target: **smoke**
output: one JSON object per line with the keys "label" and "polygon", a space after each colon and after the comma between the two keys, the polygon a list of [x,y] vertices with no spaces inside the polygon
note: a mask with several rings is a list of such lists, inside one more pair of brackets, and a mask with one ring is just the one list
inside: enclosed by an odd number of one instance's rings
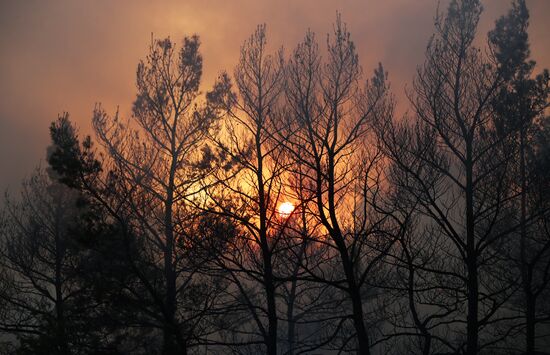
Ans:
{"label": "smoke", "polygon": [[[89,134],[92,111],[95,103],[100,102],[110,112],[120,105],[121,114],[128,115],[135,91],[134,77],[137,64],[146,52],[152,33],[157,37],[169,36],[178,42],[185,35],[196,33],[201,37],[204,62],[203,90],[207,90],[221,70],[231,71],[238,58],[240,45],[260,23],[267,23],[269,44],[273,50],[283,45],[288,54],[309,27],[316,32],[318,40],[322,46],[339,10],[357,45],[364,72],[369,75],[380,60],[388,71],[393,90],[397,97],[399,113],[408,107],[403,93],[405,85],[410,82],[418,65],[422,63],[425,48],[432,31],[438,0],[394,0],[389,2],[357,0],[299,0],[268,1],[248,0],[216,1],[212,0],[160,1],[75,1],[69,0],[35,1],[1,1],[0,6],[0,154],[0,189],[17,188],[19,181],[44,159],[48,138],[48,124],[64,111],[70,112],[71,118],[81,129],[81,134]],[[533,58],[543,67],[550,67],[550,53],[545,36],[550,30],[546,17],[550,9],[550,2],[544,0],[528,1],[531,12],[531,41]],[[509,5],[509,1],[487,0],[479,34],[485,36],[497,17],[504,13]],[[447,2],[443,0],[440,6],[443,11]]]}

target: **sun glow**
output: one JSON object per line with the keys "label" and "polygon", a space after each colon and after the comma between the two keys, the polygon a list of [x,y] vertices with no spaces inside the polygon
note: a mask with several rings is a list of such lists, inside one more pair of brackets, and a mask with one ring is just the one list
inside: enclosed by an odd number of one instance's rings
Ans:
{"label": "sun glow", "polygon": [[281,204],[280,204],[278,208],[278,212],[281,217],[285,218],[289,216],[294,211],[295,207],[293,203],[289,202],[285,202]]}

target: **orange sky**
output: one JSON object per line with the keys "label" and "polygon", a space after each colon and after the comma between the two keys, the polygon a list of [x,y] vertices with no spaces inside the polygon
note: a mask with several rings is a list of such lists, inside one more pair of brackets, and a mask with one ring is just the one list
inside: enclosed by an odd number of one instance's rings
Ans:
{"label": "orange sky", "polygon": [[[331,30],[336,11],[340,11],[356,43],[365,72],[369,73],[380,60],[389,72],[393,90],[398,97],[400,111],[407,107],[403,96],[404,86],[411,82],[416,66],[422,63],[424,50],[432,30],[438,0],[186,0],[164,1],[142,0],[24,0],[0,0],[0,190],[17,188],[21,178],[30,174],[40,162],[44,166],[45,149],[48,143],[48,125],[62,111],[68,111],[83,133],[89,133],[91,113],[95,103],[100,102],[111,113],[119,105],[123,115],[129,112],[135,91],[134,77],[137,61],[145,55],[152,31],[158,37],[169,36],[178,42],[187,34],[197,33],[201,36],[204,61],[204,88],[208,88],[218,73],[225,69],[231,72],[238,58],[239,46],[260,22],[268,25],[268,41],[273,48],[283,45],[288,53],[301,38],[308,27],[317,33],[319,42],[323,44],[325,34]],[[547,36],[550,32],[550,0],[527,0],[531,13],[530,39],[533,57],[541,67],[550,67],[550,42]],[[497,17],[504,13],[509,5],[508,0],[484,0],[485,11],[480,26],[480,35],[485,35]],[[445,10],[447,1],[443,0],[440,9]]]}

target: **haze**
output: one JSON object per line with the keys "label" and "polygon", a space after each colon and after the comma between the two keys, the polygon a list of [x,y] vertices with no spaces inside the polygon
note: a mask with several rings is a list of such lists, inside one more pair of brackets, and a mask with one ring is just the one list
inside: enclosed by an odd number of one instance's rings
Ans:
{"label": "haze", "polygon": [[[337,11],[341,12],[355,40],[364,70],[369,73],[380,60],[389,72],[393,90],[399,101],[398,109],[401,113],[407,105],[403,94],[406,84],[411,82],[416,66],[422,63],[424,49],[433,29],[433,20],[437,6],[437,0],[350,1],[303,0],[267,1],[250,0],[218,1],[207,0],[167,1],[0,1],[0,190],[17,188],[21,179],[30,174],[37,164],[44,165],[45,149],[49,142],[48,127],[58,114],[67,111],[83,133],[89,133],[91,113],[95,103],[99,102],[112,113],[119,104],[121,112],[127,116],[135,94],[135,71],[138,60],[145,56],[152,32],[157,39],[168,36],[178,41],[186,35],[196,33],[201,37],[204,62],[203,88],[208,88],[221,70],[232,71],[238,57],[240,45],[260,23],[267,23],[269,44],[274,48],[284,45],[287,52],[302,38],[307,28],[314,30],[323,45],[325,34],[330,31]],[[527,2],[531,13],[530,38],[532,55],[540,67],[550,67],[548,44],[550,2],[546,0],[532,0]],[[510,1],[486,0],[479,33],[484,35],[492,28],[495,19],[506,11]],[[447,4],[445,0],[439,7],[444,10]]]}

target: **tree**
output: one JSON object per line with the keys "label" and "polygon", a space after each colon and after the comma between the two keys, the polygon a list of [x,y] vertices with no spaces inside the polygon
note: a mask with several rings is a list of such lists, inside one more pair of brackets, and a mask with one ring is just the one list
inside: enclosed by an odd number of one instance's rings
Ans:
{"label": "tree", "polygon": [[[8,197],[6,201],[5,227],[1,233],[0,266],[2,270],[2,288],[0,298],[3,305],[0,315],[0,329],[5,332],[18,335],[20,342],[18,353],[25,354],[72,354],[83,353],[93,346],[99,352],[109,347],[101,332],[96,332],[86,323],[96,303],[82,301],[91,296],[80,277],[82,256],[78,247],[74,226],[78,219],[77,192],[53,180],[42,170],[38,170],[34,175],[23,183],[20,201],[15,201]],[[98,346],[101,339],[105,341],[105,346]]]}
{"label": "tree", "polygon": [[548,284],[548,279],[543,271],[540,279],[536,276],[539,263],[547,263],[549,245],[545,240],[545,233],[541,228],[541,222],[548,213],[547,207],[540,198],[546,194],[544,187],[540,185],[546,177],[540,174],[536,160],[538,154],[534,152],[538,133],[542,128],[540,119],[548,105],[550,75],[546,70],[532,79],[535,62],[529,59],[530,53],[527,33],[529,14],[525,1],[520,0],[513,3],[513,7],[508,14],[497,21],[495,28],[489,35],[498,62],[498,66],[507,84],[502,86],[495,101],[495,109],[499,117],[501,134],[506,135],[513,150],[513,157],[520,163],[513,166],[516,187],[511,193],[520,195],[520,208],[518,222],[520,226],[519,235],[519,255],[510,255],[517,263],[520,271],[523,294],[525,303],[526,343],[526,354],[534,354],[535,348],[536,307],[537,300]]}
{"label": "tree", "polygon": [[[512,181],[509,150],[505,149],[505,140],[498,134],[494,110],[492,104],[504,82],[504,76],[497,66],[497,61],[493,53],[486,56],[473,44],[482,7],[478,0],[451,1],[445,17],[436,19],[436,32],[427,49],[426,62],[419,70],[410,96],[415,115],[413,124],[408,127],[404,138],[394,133],[401,131],[395,123],[381,129],[380,140],[389,158],[401,171],[402,177],[399,181],[403,188],[417,200],[419,210],[427,223],[433,223],[436,233],[441,233],[444,239],[439,248],[446,254],[446,262],[437,268],[428,269],[433,275],[434,286],[451,297],[456,297],[447,322],[465,323],[465,340],[456,345],[456,351],[461,349],[468,354],[473,354],[499,341],[488,334],[486,339],[482,331],[496,324],[503,315],[498,312],[514,290],[507,287],[507,281],[499,272],[506,264],[505,256],[497,250],[520,226],[510,222],[514,197],[508,194]],[[463,299],[467,319],[454,321],[462,309]],[[435,305],[443,310],[448,300]]]}
{"label": "tree", "polygon": [[[238,337],[227,345],[247,345],[263,344],[266,354],[277,354],[279,319],[277,308],[277,283],[275,279],[276,255],[281,235],[277,230],[277,217],[276,207],[281,197],[281,175],[285,167],[280,148],[272,138],[274,131],[273,118],[282,88],[283,77],[282,52],[274,56],[267,54],[266,26],[259,26],[241,48],[239,63],[234,70],[234,79],[237,92],[233,92],[228,75],[223,75],[225,83],[225,93],[212,100],[218,102],[228,113],[222,129],[225,135],[212,139],[218,152],[230,165],[218,171],[213,185],[207,189],[208,201],[200,207],[215,214],[230,218],[241,227],[240,237],[233,243],[233,251],[220,256],[219,265],[234,285],[227,297],[243,305],[253,323],[252,327],[246,322],[237,325],[232,331]],[[259,339],[248,337],[258,331]]]}
{"label": "tree", "polygon": [[[198,36],[185,37],[179,49],[170,39],[152,40],[147,56],[136,67],[137,93],[129,119],[110,115],[98,104],[92,118],[97,148],[90,137],[81,138],[66,113],[51,124],[47,174],[42,171],[24,183],[20,202],[8,198],[0,217],[0,332],[18,335],[17,353],[88,354],[180,354],[208,352],[294,354],[314,352],[458,354],[505,353],[522,350],[534,355],[550,318],[550,143],[548,108],[550,73],[534,74],[527,34],[529,14],[524,0],[515,0],[509,13],[498,20],[485,49],[474,46],[482,6],[479,0],[451,0],[446,13],[436,15],[435,32],[408,95],[413,112],[394,118],[394,100],[382,64],[366,79],[353,40],[339,14],[323,53],[310,30],[286,59],[282,50],[269,54],[265,25],[260,25],[243,44],[233,75],[221,74],[211,91],[201,95],[202,58]],[[288,210],[279,209],[284,201],[292,203]],[[525,336],[525,345],[515,340]]]}
{"label": "tree", "polygon": [[[333,35],[327,42],[327,62],[321,62],[317,44],[312,33],[307,33],[305,39],[295,50],[287,68],[288,75],[286,93],[288,108],[288,127],[286,136],[281,138],[291,155],[295,165],[301,167],[292,172],[304,178],[304,188],[313,198],[302,202],[316,217],[323,228],[326,237],[316,241],[329,247],[325,262],[317,268],[306,267],[312,280],[330,285],[343,292],[352,320],[352,335],[343,337],[341,347],[348,348],[351,341],[358,354],[369,354],[373,342],[369,327],[377,324],[375,319],[365,320],[365,299],[376,294],[374,288],[365,289],[366,285],[374,283],[380,263],[395,240],[380,232],[386,219],[368,207],[376,200],[380,190],[379,179],[379,154],[368,146],[370,122],[392,113],[386,80],[387,74],[380,65],[375,71],[373,78],[361,88],[360,83],[362,72],[353,42],[348,31],[338,15]],[[330,260],[338,260],[335,265],[337,272],[328,272]]]}
{"label": "tree", "polygon": [[[174,43],[168,39],[152,41],[148,57],[137,66],[137,97],[134,103],[132,121],[122,122],[117,114],[112,119],[98,106],[94,112],[93,123],[97,137],[105,152],[105,158],[101,163],[93,156],[88,138],[81,149],[75,135],[60,129],[52,131],[52,138],[58,150],[51,161],[63,181],[82,190],[90,200],[101,205],[119,225],[123,235],[128,241],[127,266],[135,277],[134,282],[124,289],[125,297],[138,312],[140,325],[161,330],[163,335],[162,353],[167,354],[181,354],[202,342],[201,337],[210,333],[204,316],[215,301],[217,292],[222,285],[203,279],[196,271],[208,260],[200,259],[195,241],[202,236],[195,234],[197,215],[187,205],[186,200],[199,193],[198,183],[209,171],[208,157],[204,149],[204,139],[215,126],[217,111],[211,104],[198,102],[200,80],[202,72],[202,58],[199,52],[199,38],[195,36],[185,38],[181,49],[176,51]],[[132,239],[137,239],[143,248],[137,255],[131,252]]]}

